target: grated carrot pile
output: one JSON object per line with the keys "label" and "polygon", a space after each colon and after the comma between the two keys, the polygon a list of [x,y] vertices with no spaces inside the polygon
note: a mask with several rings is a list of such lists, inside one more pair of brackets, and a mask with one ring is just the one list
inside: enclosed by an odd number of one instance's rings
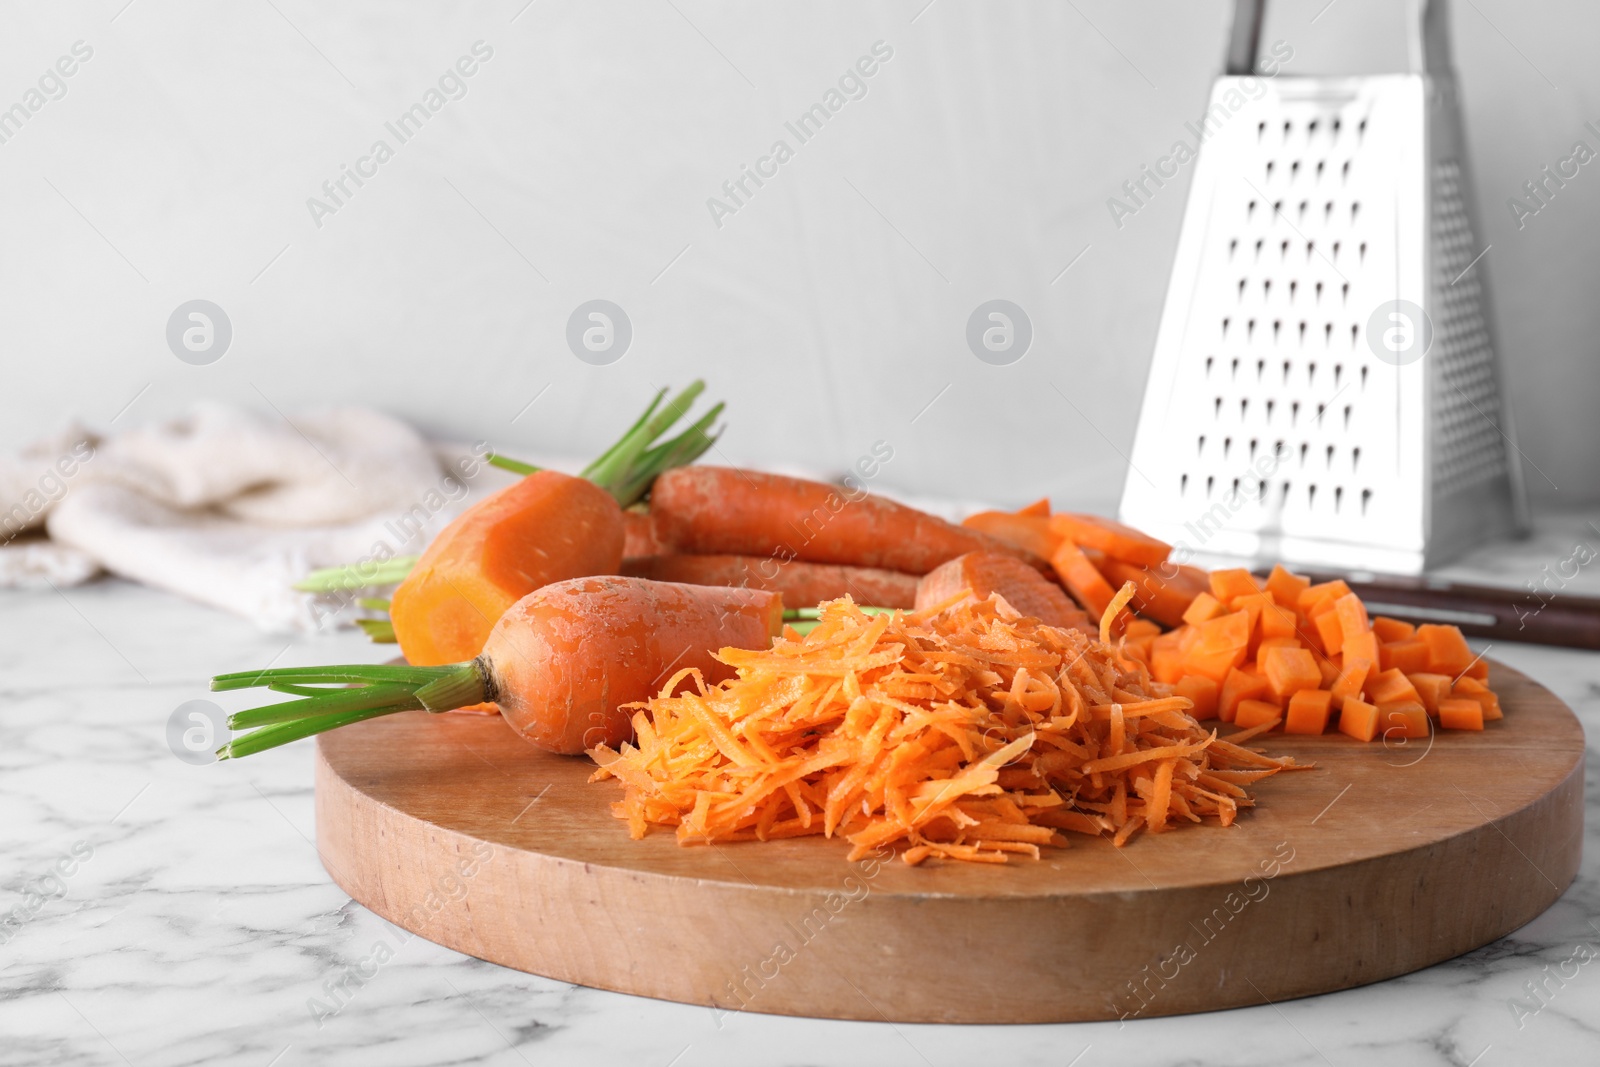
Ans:
{"label": "grated carrot pile", "polygon": [[[1013,852],[1038,858],[1040,846],[1066,846],[1062,831],[1109,836],[1118,847],[1142,830],[1159,832],[1210,816],[1227,826],[1252,802],[1248,785],[1295,765],[1216,738],[1187,714],[1190,701],[1151,679],[1143,665],[1089,636],[1019,616],[1000,596],[979,603],[968,595],[938,609],[919,613],[865,614],[848,598],[822,604],[819,624],[804,638],[790,629],[767,651],[723,649],[718,655],[738,676],[709,689],[697,671],[680,671],[633,715],[636,743],[594,749],[595,779],[616,778],[626,792],[611,808],[638,839],[653,825],[674,826],[680,843],[763,840],[818,834],[846,836],[853,860],[881,846],[903,844],[902,858],[912,865],[932,857],[1003,864]],[[696,685],[670,696],[687,678]]]}

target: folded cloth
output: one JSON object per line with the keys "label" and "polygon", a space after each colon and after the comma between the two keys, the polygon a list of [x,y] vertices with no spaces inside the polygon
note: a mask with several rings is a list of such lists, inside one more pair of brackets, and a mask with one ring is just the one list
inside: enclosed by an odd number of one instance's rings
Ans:
{"label": "folded cloth", "polygon": [[76,428],[0,463],[0,501],[19,501],[1,516],[7,538],[43,523],[50,540],[9,541],[0,552],[0,584],[72,584],[90,577],[98,568],[243,615],[269,630],[304,630],[354,621],[355,612],[331,610],[329,603],[291,588],[311,569],[416,552],[471,499],[471,481],[487,469],[480,454],[442,458],[408,425],[361,407],[326,410],[290,419],[216,403],[204,403],[172,422],[102,438]]}

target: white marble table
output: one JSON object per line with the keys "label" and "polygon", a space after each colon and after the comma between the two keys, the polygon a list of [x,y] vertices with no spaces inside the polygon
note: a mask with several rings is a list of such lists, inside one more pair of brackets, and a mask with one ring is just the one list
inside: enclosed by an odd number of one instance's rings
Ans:
{"label": "white marble table", "polygon": [[[231,764],[188,766],[169,751],[164,728],[175,706],[204,695],[209,674],[258,666],[381,659],[384,653],[350,631],[286,642],[210,610],[114,580],[72,590],[0,594],[0,918],[20,919],[0,930],[0,1064],[29,1064],[485,1064],[624,1063],[634,1067],[711,1064],[1118,1064],[1506,1065],[1600,1063],[1600,965],[1573,961],[1600,950],[1600,853],[1591,785],[1588,846],[1579,879],[1547,913],[1502,941],[1420,973],[1336,994],[1236,1011],[1118,1023],[1007,1027],[923,1026],[735,1015],[576,987],[487,964],[403,934],[349,899],[324,873],[314,849],[310,742]],[[1545,519],[1535,540],[1475,558],[1454,572],[1519,585],[1570,554],[1576,539],[1600,548],[1591,513]],[[1504,644],[1491,653],[1546,684],[1575,708],[1593,734],[1600,730],[1600,655]],[[379,942],[394,950],[342,995],[330,993],[350,968],[373,963]],[[1593,565],[1568,590],[1600,592],[1600,566]],[[1529,1001],[1528,982],[1544,982],[1544,1001]]]}

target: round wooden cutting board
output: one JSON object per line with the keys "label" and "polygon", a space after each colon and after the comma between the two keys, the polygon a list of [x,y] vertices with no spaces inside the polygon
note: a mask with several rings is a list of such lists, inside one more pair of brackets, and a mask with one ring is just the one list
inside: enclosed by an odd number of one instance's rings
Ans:
{"label": "round wooden cutting board", "polygon": [[359,723],[319,737],[316,790],[318,846],[330,874],[353,898],[394,923],[460,952],[555,979],[715,1008],[880,1021],[1019,1023],[1145,1017],[1262,1003],[1351,987],[1412,971],[1484,945],[1528,922],[1553,902],[1577,874],[1582,832],[1583,731],[1573,714],[1550,692],[1516,671],[1495,664],[1491,677],[1507,715],[1482,733],[1449,732],[1404,744],[1360,743],[1341,735],[1261,738],[1264,750],[1316,762],[1316,770],[1280,774],[1256,787],[1258,806],[1228,830],[1211,823],[1133,839],[1124,849],[1070,833],[1071,847],[1001,866],[948,863],[909,868],[896,859],[846,862],[847,844],[822,838],[681,848],[668,830],[634,842],[608,808],[621,792],[616,782],[589,783],[590,760],[544,754],[516,738],[496,716],[410,713]]}

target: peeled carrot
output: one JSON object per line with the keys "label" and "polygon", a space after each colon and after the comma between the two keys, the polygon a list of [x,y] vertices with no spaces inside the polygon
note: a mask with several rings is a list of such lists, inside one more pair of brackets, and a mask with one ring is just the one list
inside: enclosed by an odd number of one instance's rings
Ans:
{"label": "peeled carrot", "polygon": [[1098,618],[1110,603],[1115,591],[1085,552],[1070,540],[1063,539],[1057,546],[1050,559],[1056,573],[1076,600],[1094,617]]}
{"label": "peeled carrot", "polygon": [[[655,696],[676,672],[693,668],[709,679],[729,678],[734,672],[714,655],[725,647],[766,649],[782,627],[782,597],[763,590],[664,583],[618,576],[594,576],[550,584],[517,601],[495,625],[477,659],[430,667],[374,665],[267,669],[219,676],[212,681],[214,691],[265,686],[303,698],[241,713],[230,718],[230,728],[262,727],[230,741],[218,754],[233,759],[357,721],[406,710],[445,711],[486,701],[497,703],[506,722],[527,741],[549,751],[574,755],[597,745],[619,745],[633,734],[630,716],[621,706]],[[347,682],[367,683],[358,689],[317,687]]]}
{"label": "peeled carrot", "polygon": [[1089,616],[1070,600],[1062,590],[1016,557],[992,552],[972,552],[948,561],[921,578],[916,587],[915,607],[923,611],[938,607],[967,590],[980,602],[997,593],[1021,615],[1036,618],[1048,625],[1077,629],[1089,634],[1098,632]]}
{"label": "peeled carrot", "polygon": [[1042,570],[1044,560],[973,529],[964,528],[902,504],[867,494],[852,498],[840,487],[793,477],[721,467],[699,466],[674,469],[658,477],[651,491],[651,509],[657,537],[679,553],[748,555],[886,569],[919,576],[969,551],[999,551],[1019,556]]}
{"label": "peeled carrot", "polygon": [[1177,626],[1183,622],[1186,611],[1199,594],[1207,590],[1207,575],[1197,568],[1187,566],[1173,567],[1167,563],[1155,567],[1133,564],[1109,557],[1099,566],[1110,586],[1119,587],[1125,582],[1132,581],[1136,589],[1132,605],[1137,614],[1167,626]]}
{"label": "peeled carrot", "polygon": [[[918,579],[913,576],[883,569],[824,564],[735,555],[689,555],[663,554],[623,559],[621,574],[654,580],[702,585],[739,586],[782,593],[786,605],[811,607],[821,602],[849,596],[859,604],[893,608],[911,608],[917,599]],[[1038,573],[1013,560],[1037,578]]]}

